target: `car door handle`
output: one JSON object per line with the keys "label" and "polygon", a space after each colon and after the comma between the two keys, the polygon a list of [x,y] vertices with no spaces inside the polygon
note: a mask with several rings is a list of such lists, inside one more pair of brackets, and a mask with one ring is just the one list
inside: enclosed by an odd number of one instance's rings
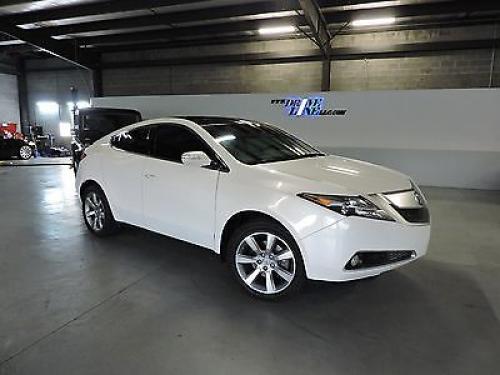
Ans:
{"label": "car door handle", "polygon": [[154,178],[157,176],[153,174],[148,174],[147,172],[144,176],[149,179],[150,178]]}

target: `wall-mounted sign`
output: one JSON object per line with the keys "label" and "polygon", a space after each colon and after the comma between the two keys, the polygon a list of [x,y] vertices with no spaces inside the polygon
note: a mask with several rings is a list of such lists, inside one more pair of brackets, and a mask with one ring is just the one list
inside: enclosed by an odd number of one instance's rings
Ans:
{"label": "wall-mounted sign", "polygon": [[344,109],[330,109],[325,107],[325,98],[320,96],[316,96],[314,97],[294,97],[271,99],[271,105],[274,105],[282,107],[288,116],[297,117],[308,117],[331,116],[344,116],[348,110]]}

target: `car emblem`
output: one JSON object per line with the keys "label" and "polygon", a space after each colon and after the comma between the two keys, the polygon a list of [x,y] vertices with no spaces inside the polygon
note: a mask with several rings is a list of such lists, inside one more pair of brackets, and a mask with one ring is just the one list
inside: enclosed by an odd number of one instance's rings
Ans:
{"label": "car emblem", "polygon": [[424,206],[424,201],[422,196],[416,191],[414,191],[414,198],[418,205],[419,204],[420,206]]}

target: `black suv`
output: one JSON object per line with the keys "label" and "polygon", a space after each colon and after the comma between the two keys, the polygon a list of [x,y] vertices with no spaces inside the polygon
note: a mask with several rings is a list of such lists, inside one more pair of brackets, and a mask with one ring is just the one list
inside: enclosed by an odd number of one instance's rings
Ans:
{"label": "black suv", "polygon": [[17,157],[21,159],[26,160],[30,159],[34,154],[34,150],[32,146],[27,142],[23,140],[17,139],[6,139],[0,138],[0,159],[5,159],[15,157]]}
{"label": "black suv", "polygon": [[141,115],[138,111],[129,109],[103,108],[88,108],[78,110],[75,116],[75,131],[73,140],[71,145],[71,149],[73,161],[73,166],[76,173],[82,154],[85,149],[97,140],[116,130],[131,124],[142,121]]}

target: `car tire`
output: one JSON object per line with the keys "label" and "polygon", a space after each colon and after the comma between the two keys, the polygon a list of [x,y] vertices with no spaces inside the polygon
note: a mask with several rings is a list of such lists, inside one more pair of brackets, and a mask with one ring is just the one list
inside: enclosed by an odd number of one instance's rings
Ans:
{"label": "car tire", "polygon": [[274,300],[297,293],[303,286],[306,280],[305,270],[300,250],[294,239],[288,231],[280,225],[269,220],[259,220],[244,224],[233,232],[228,242],[227,253],[229,264],[234,275],[243,288],[253,296],[269,300]]}
{"label": "car tire", "polygon": [[18,152],[18,156],[23,160],[29,160],[33,155],[33,150],[30,146],[26,145],[22,145],[24,146],[21,146]]}
{"label": "car tire", "polygon": [[115,220],[107,199],[103,191],[96,185],[86,188],[82,194],[82,212],[84,221],[90,232],[100,237],[104,237],[116,233],[119,227],[117,222]]}

